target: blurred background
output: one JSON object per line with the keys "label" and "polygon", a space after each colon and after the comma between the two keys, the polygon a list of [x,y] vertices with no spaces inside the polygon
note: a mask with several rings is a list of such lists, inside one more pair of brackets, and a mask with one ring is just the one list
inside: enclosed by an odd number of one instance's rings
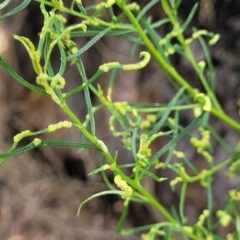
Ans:
{"label": "blurred background", "polygon": [[[92,194],[107,189],[100,176],[90,176],[86,175],[100,164],[100,156],[93,152],[85,151],[79,154],[76,149],[62,148],[42,148],[11,158],[0,167],[0,239],[7,240],[45,240],[122,239],[139,239],[139,236],[124,237],[119,235],[115,235],[114,230],[122,211],[122,201],[118,197],[112,196],[98,198],[91,201],[84,206],[80,217],[75,216],[80,203]],[[236,0],[183,0],[179,10],[179,16],[182,21],[186,19],[194,4],[199,2],[199,9],[191,25],[185,33],[190,35],[193,27],[206,29],[220,34],[221,38],[218,44],[210,48],[216,73],[217,89],[217,97],[227,113],[239,122],[239,110],[236,103],[240,97],[240,14],[240,2]],[[6,152],[11,145],[13,136],[26,129],[36,131],[67,118],[63,112],[48,98],[29,91],[17,83],[0,68],[1,85],[0,90],[0,153]],[[39,4],[33,1],[25,10],[0,22],[0,54],[22,77],[33,84],[36,77],[27,53],[21,44],[13,39],[12,35],[16,34],[28,37],[37,45],[38,41],[38,34],[41,30],[43,17],[39,9]],[[121,72],[117,77],[113,93],[113,100],[148,103],[166,103],[174,97],[175,91],[156,64],[152,61],[147,67],[140,71]],[[88,76],[92,76],[103,62],[118,61],[122,63],[137,62],[139,58],[133,59],[128,56],[133,45],[125,40],[112,37],[102,38],[94,47],[82,55]],[[108,146],[112,151],[119,150],[119,158],[122,163],[130,162],[132,158],[131,153],[123,149],[120,142],[114,138],[108,128],[108,119],[110,114],[105,110],[96,115],[97,134]],[[135,227],[163,220],[161,216],[157,216],[151,208],[137,204],[132,204],[125,227]],[[206,203],[203,197],[204,192],[197,186],[191,186],[187,196],[187,211],[193,223],[205,207]],[[178,191],[171,193],[168,184],[146,181],[146,187],[167,207],[178,203],[179,197]],[[172,61],[179,72],[192,84],[199,88],[199,82],[191,68],[186,61],[179,56],[173,56]],[[224,191],[238,183],[239,179],[229,183],[224,175],[223,171],[216,175],[214,186],[214,194],[217,203],[221,204]],[[239,139],[239,134],[213,118],[214,125],[222,137],[234,146]],[[78,94],[69,100],[69,106],[82,121],[87,112],[83,94]],[[40,137],[47,139],[79,140],[81,136],[75,129],[58,131],[50,135]],[[65,74],[67,81],[67,90],[74,88],[81,82],[74,66],[70,66]],[[163,18],[164,14],[159,3],[149,12],[155,20]],[[227,155],[216,143],[214,149],[216,161],[222,161]],[[196,43],[192,46],[195,56],[200,60],[205,58],[200,46]],[[105,74],[97,82],[106,90],[109,76]],[[197,156],[184,144],[183,149],[196,161]],[[186,114],[181,119],[183,125],[187,125],[191,118]],[[77,39],[79,47],[85,45],[89,38]],[[167,26],[161,29],[162,36],[172,29]],[[67,16],[70,25],[80,20]],[[152,148],[159,149],[164,142],[158,141]],[[101,1],[81,1],[87,6]],[[143,6],[149,1],[143,0],[138,0],[139,5]],[[52,65],[58,66],[59,58],[56,52],[56,59]],[[98,105],[98,100],[92,96],[93,103]],[[29,143],[32,139],[24,139],[23,144]],[[65,0],[64,4],[69,4],[71,0]],[[19,0],[13,3],[19,5]]]}

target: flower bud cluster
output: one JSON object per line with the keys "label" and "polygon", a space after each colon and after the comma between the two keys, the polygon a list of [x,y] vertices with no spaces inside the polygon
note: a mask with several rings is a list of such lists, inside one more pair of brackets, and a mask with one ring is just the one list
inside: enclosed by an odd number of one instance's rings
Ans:
{"label": "flower bud cluster", "polygon": [[133,191],[131,187],[127,184],[125,180],[122,179],[120,175],[116,175],[114,179],[115,184],[124,192],[122,196],[123,199],[130,198],[132,194]]}
{"label": "flower bud cluster", "polygon": [[62,121],[56,124],[52,124],[48,126],[48,132],[52,132],[62,128],[70,128],[72,127],[72,123],[68,121]]}
{"label": "flower bud cluster", "polygon": [[27,130],[23,131],[20,133],[14,136],[13,141],[14,139],[14,143],[17,143],[18,142],[25,137],[30,135],[31,133],[31,131],[30,130]]}

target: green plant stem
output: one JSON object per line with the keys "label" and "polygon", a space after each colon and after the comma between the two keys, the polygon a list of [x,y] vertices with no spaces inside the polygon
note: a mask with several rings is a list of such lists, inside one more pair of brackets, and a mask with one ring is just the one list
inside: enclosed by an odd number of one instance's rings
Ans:
{"label": "green plant stem", "polygon": [[225,112],[219,112],[217,109],[213,108],[212,107],[211,112],[212,114],[226,123],[230,126],[235,129],[239,132],[240,132],[240,124],[232,118],[228,116]]}
{"label": "green plant stem", "polygon": [[[144,188],[140,185],[136,183],[137,182],[133,180],[126,176],[123,172],[119,170],[119,173],[123,179],[127,181],[127,183],[146,197],[152,205],[156,207],[157,210],[171,222],[173,223],[177,223],[176,221],[171,215],[155,198]],[[65,103],[61,105],[62,110],[69,116],[79,129],[90,141],[98,146],[97,139],[92,134],[91,135],[76,116],[68,107]],[[109,152],[108,153],[104,152],[105,157],[108,159],[111,164],[115,163],[114,162],[114,160]]]}
{"label": "green plant stem", "polygon": [[60,105],[60,106],[65,113],[70,117],[73,122],[83,135],[87,138],[94,144],[101,148],[102,151],[104,155],[112,165],[114,163],[114,159],[113,158],[109,152],[105,152],[105,150],[99,145],[98,140],[97,138],[90,133],[88,131],[84,126],[83,124],[77,117],[68,107],[65,102]]}
{"label": "green plant stem", "polygon": [[[183,35],[182,31],[179,31],[177,36],[176,36],[178,40],[181,44],[182,45],[185,52],[187,58],[193,67],[201,81],[201,82],[205,89],[208,95],[212,100],[214,104],[219,111],[223,112],[223,110],[221,106],[216,98],[215,94],[213,94],[212,90],[209,85],[203,73],[199,68],[191,50],[190,49],[189,45],[187,44]],[[170,9],[169,4],[165,1],[167,0],[162,0],[161,2],[164,9],[164,10],[168,16],[172,24],[174,29],[178,29],[179,27],[179,22],[176,16],[172,14],[172,9]]]}
{"label": "green plant stem", "polygon": [[[163,112],[167,110],[167,106],[165,107],[161,106],[157,107],[156,105],[156,107],[152,107],[144,108],[136,106],[136,108],[133,104],[133,107],[137,112],[142,113],[148,113],[159,112]],[[172,111],[179,111],[193,109],[200,106],[199,105],[197,102],[196,104],[180,105],[172,107]]]}
{"label": "green plant stem", "polygon": [[124,174],[123,173],[119,173],[124,180],[135,189],[139,192],[147,199],[148,199],[148,202],[156,208],[168,221],[174,224],[177,224],[177,222],[167,210],[160,204],[158,200],[157,200],[143,187],[136,181],[131,179]]}
{"label": "green plant stem", "polygon": [[182,223],[185,224],[186,220],[184,213],[184,207],[186,194],[187,188],[187,182],[183,182],[183,183],[180,196],[179,212],[181,219]]}
{"label": "green plant stem", "polygon": [[[90,20],[90,22],[93,18],[94,17],[90,16],[84,14],[68,8],[63,6],[56,6],[50,1],[44,1],[44,4],[53,8],[55,8],[60,11],[66,13],[71,14],[69,15],[75,16],[81,19]],[[99,23],[100,26],[110,27],[112,29],[122,29],[135,31],[134,30],[132,26],[133,25],[127,24],[123,24],[111,23],[104,21],[100,19],[95,16],[94,19],[95,20]],[[40,3],[43,1],[41,0],[35,0],[35,1]]]}
{"label": "green plant stem", "polygon": [[[128,18],[134,27],[135,31],[142,40],[150,53],[152,56],[156,61],[160,67],[164,69],[166,73],[167,73],[172,77],[182,86],[186,88],[186,89],[192,97],[193,98],[195,97],[196,93],[195,91],[189,83],[176,71],[174,67],[170,64],[162,57],[160,53],[154,46],[150,40],[147,36],[139,23],[132,13],[125,5],[126,4],[119,0],[115,2],[117,3],[117,4],[122,10]],[[230,117],[224,112],[218,109],[214,108],[212,108],[210,112],[215,116],[223,121],[238,131],[240,131],[240,124],[236,121]],[[198,100],[201,105],[201,99],[197,99],[197,102]]]}

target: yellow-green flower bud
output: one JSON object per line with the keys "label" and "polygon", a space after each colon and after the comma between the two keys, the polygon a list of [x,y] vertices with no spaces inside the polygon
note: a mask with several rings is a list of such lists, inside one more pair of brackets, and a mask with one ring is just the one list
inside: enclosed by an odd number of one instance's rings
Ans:
{"label": "yellow-green flower bud", "polygon": [[182,159],[186,156],[185,155],[183,152],[174,150],[174,152],[173,152],[175,156],[176,156],[180,159]]}
{"label": "yellow-green flower bud", "polygon": [[200,215],[197,223],[195,224],[198,225],[202,226],[203,225],[205,220],[209,215],[209,210],[205,209],[201,215]]}
{"label": "yellow-green flower bud", "polygon": [[234,234],[230,233],[228,233],[227,236],[227,240],[235,240]]}
{"label": "yellow-green flower bud", "polygon": [[211,40],[209,42],[210,45],[213,45],[217,43],[220,38],[220,34],[215,34]]}
{"label": "yellow-green flower bud", "polygon": [[127,184],[125,180],[122,180],[121,176],[120,175],[116,175],[114,179],[115,184],[124,192],[122,196],[123,199],[131,197],[133,191],[131,187]]}
{"label": "yellow-green flower bud", "polygon": [[198,61],[198,66],[202,69],[204,69],[206,65],[206,62],[204,61],[200,61],[199,63]]}
{"label": "yellow-green flower bud", "polygon": [[190,234],[194,233],[193,232],[193,227],[185,226],[183,226],[182,230],[187,233]]}
{"label": "yellow-green flower bud", "polygon": [[207,35],[208,34],[207,30],[201,30],[194,32],[192,35],[192,37],[196,39],[197,38],[202,35]]}
{"label": "yellow-green flower bud", "polygon": [[106,63],[100,66],[99,69],[100,70],[104,72],[108,72],[110,69],[118,67],[120,64],[117,62],[109,62],[111,63]]}
{"label": "yellow-green flower bud", "polygon": [[200,116],[202,113],[202,108],[198,107],[196,107],[193,109],[193,113],[196,118]]}
{"label": "yellow-green flower bud", "polygon": [[231,217],[227,212],[220,210],[218,210],[216,214],[219,219],[220,222],[223,227],[227,227],[231,221]]}
{"label": "yellow-green flower bud", "polygon": [[104,142],[98,139],[97,138],[97,143],[98,145],[104,153],[108,153],[108,149]]}
{"label": "yellow-green flower bud", "polygon": [[188,38],[190,39],[186,39],[185,42],[187,45],[191,44],[193,40],[193,38]]}
{"label": "yellow-green flower bud", "polygon": [[176,185],[180,182],[182,182],[182,178],[180,177],[176,177],[176,178],[171,181],[170,180],[170,185],[172,189],[174,189]]}
{"label": "yellow-green flower bud", "polygon": [[137,70],[142,68],[146,66],[150,60],[150,54],[148,52],[144,51],[143,50],[140,54],[140,57],[143,57],[142,61],[138,62],[140,63],[132,64],[127,64],[122,66],[122,68],[124,71],[129,70]]}
{"label": "yellow-green flower bud", "polygon": [[157,118],[156,119],[156,115],[152,114],[148,114],[147,116],[147,120],[151,122],[155,122]]}
{"label": "yellow-green flower bud", "polygon": [[23,131],[20,133],[14,136],[13,141],[14,139],[14,143],[17,143],[18,142],[25,137],[30,135],[31,133],[31,131],[30,130],[27,130]]}
{"label": "yellow-green flower bud", "polygon": [[230,190],[229,193],[230,199],[231,197],[234,201],[238,201],[239,203],[240,199],[240,191],[234,190]]}
{"label": "yellow-green flower bud", "polygon": [[55,75],[51,80],[52,80],[51,85],[52,88],[61,89],[63,89],[66,83],[65,79],[59,74]]}
{"label": "yellow-green flower bud", "polygon": [[35,147],[41,144],[42,140],[41,142],[41,139],[37,138],[35,138],[33,142],[33,143]]}
{"label": "yellow-green flower bud", "polygon": [[140,6],[135,2],[132,2],[134,3],[128,4],[127,3],[126,8],[131,11],[139,11],[140,10]]}

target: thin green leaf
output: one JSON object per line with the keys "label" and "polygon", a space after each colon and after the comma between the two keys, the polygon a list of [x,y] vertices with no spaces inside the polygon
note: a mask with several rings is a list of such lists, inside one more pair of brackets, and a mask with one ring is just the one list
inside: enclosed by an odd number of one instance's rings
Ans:
{"label": "thin green leaf", "polygon": [[4,9],[11,1],[12,0],[5,0],[4,2],[0,4],[0,10]]}
{"label": "thin green leaf", "polygon": [[111,72],[111,77],[110,75],[109,82],[108,89],[112,89],[114,85],[114,83],[116,79],[118,69],[113,69]]}
{"label": "thin green leaf", "polygon": [[23,147],[17,149],[13,151],[8,152],[4,154],[0,154],[0,164],[1,164],[7,160],[9,158],[13,156],[27,152],[33,149],[34,148],[35,148],[34,144],[32,143],[29,144]]}
{"label": "thin green leaf", "polygon": [[222,138],[218,132],[209,124],[207,124],[207,128],[211,131],[211,134],[221,146],[225,151],[229,153],[229,154],[234,152],[235,151],[233,147],[226,141],[225,142],[224,138]]}
{"label": "thin green leaf", "polygon": [[179,209],[179,213],[181,220],[181,222],[183,225],[186,224],[186,220],[187,220],[184,213],[185,200],[186,196],[187,186],[187,182],[183,182],[181,190],[180,198]]}
{"label": "thin green leaf", "polygon": [[79,142],[67,141],[60,141],[48,140],[44,140],[36,147],[47,146],[51,146],[62,147],[60,146],[74,147],[88,149],[92,150],[101,151],[98,147],[83,143]]}
{"label": "thin green leaf", "polygon": [[35,148],[43,146],[45,147],[48,146],[62,147],[63,146],[72,147],[76,147],[93,150],[100,151],[100,150],[98,147],[78,142],[64,141],[51,141],[45,140],[40,143],[40,144],[36,146],[32,143],[29,144],[23,147],[21,147],[13,151],[5,153],[6,154],[0,154],[0,164],[3,163],[4,160],[1,159],[6,159],[10,157],[18,155],[29,151]]}
{"label": "thin green leaf", "polygon": [[157,28],[165,24],[170,22],[170,20],[166,18],[164,19],[162,19],[151,24],[150,27],[153,29]]}
{"label": "thin green leaf", "polygon": [[[130,57],[133,58],[136,53],[137,50],[140,44],[139,42],[135,42],[132,47],[131,50]],[[140,38],[139,39],[140,41]]]}
{"label": "thin green leaf", "polygon": [[87,14],[85,10],[82,5],[82,4],[75,3],[77,4],[75,5],[77,5],[79,9],[82,14],[87,15]]}
{"label": "thin green leaf", "polygon": [[185,136],[188,135],[191,130],[198,124],[202,117],[202,115],[197,118],[196,118],[185,128],[174,138],[169,142],[154,155],[150,161],[149,167],[150,166],[156,162],[159,158],[161,156],[167,151],[175,144]]}
{"label": "thin green leaf", "polygon": [[196,12],[198,7],[198,3],[196,3],[191,10],[191,11],[186,20],[182,25],[181,28],[182,31],[184,31],[190,23],[191,23],[194,16]]}
{"label": "thin green leaf", "polygon": [[147,225],[139,227],[129,229],[125,229],[120,232],[125,236],[131,235],[138,232],[145,232],[156,226],[156,224],[150,224],[152,225]]}
{"label": "thin green leaf", "polygon": [[[104,35],[107,36],[117,36],[121,38],[123,38],[132,42],[137,42],[135,43],[143,44],[143,43],[139,38],[128,35],[128,33],[132,33],[135,31],[131,30],[119,30],[121,29],[115,30],[111,29]],[[105,30],[102,28],[93,28],[95,29],[87,28],[89,29],[85,32],[77,30],[71,31],[71,38],[82,37],[93,37],[97,35],[103,31]]]}
{"label": "thin green leaf", "polygon": [[[137,156],[137,149],[136,145],[137,139],[138,127],[135,127],[133,131],[133,133],[131,139],[131,148],[133,156],[135,161],[137,161],[138,157]],[[140,122],[140,117],[139,120]]]}
{"label": "thin green leaf", "polygon": [[66,59],[66,55],[63,44],[60,42],[58,42],[58,45],[61,57],[59,72],[58,73],[62,76],[64,73],[66,68],[66,64],[67,60]]}
{"label": "thin green leaf", "polygon": [[134,167],[136,166],[136,163],[130,163],[126,164],[118,165],[119,169],[125,168]]}
{"label": "thin green leaf", "polygon": [[[115,190],[114,186],[113,185],[109,180],[106,174],[106,171],[101,171],[102,179],[103,177],[104,182],[109,189],[114,190]],[[100,163],[102,167],[105,163],[105,159],[103,155],[102,154],[101,162]],[[117,151],[116,153],[116,159],[117,157]]]}
{"label": "thin green leaf", "polygon": [[130,135],[130,131],[126,124],[125,125],[124,119],[121,115],[110,106],[107,106],[112,115],[114,115],[114,116],[123,128],[127,135]]}
{"label": "thin green leaf", "polygon": [[129,206],[129,204],[125,205],[127,204],[124,204],[124,208],[122,212],[122,214],[120,220],[119,220],[115,230],[116,233],[120,233],[122,229],[123,224],[125,223],[128,212]]}
{"label": "thin green leaf", "polygon": [[[159,43],[160,38],[159,34],[155,31],[153,25],[155,25],[148,22],[150,21],[148,21],[144,18],[143,17],[142,21],[144,25],[145,29],[146,27],[147,34],[151,37],[152,41],[155,45],[155,46],[165,60],[165,61],[169,62],[169,60],[166,56],[162,47]],[[158,25],[159,24],[162,23],[163,25],[166,21],[166,19],[159,21]],[[167,20],[169,21],[168,18]]]}
{"label": "thin green leaf", "polygon": [[[111,113],[117,120],[123,128],[126,133],[126,134],[130,135],[130,133],[129,126],[128,128],[124,122],[124,120],[125,116],[122,116],[114,109],[115,108],[110,105],[112,104],[107,104],[106,106]],[[98,91],[93,85],[90,85],[89,87],[94,94],[96,94],[96,97],[97,95],[100,100],[101,98],[101,97]]]}
{"label": "thin green leaf", "polygon": [[45,39],[44,50],[44,56],[45,64],[44,69],[48,70],[47,71],[47,74],[51,77],[55,76],[55,75],[54,71],[52,67],[51,60],[49,59],[47,59],[48,53],[50,46],[51,38],[50,40],[50,36],[51,35],[47,34]]}
{"label": "thin green leaf", "polygon": [[77,93],[82,91],[88,86],[101,76],[104,72],[99,70],[98,69],[97,73],[93,74],[95,75],[91,77],[87,82],[76,88],[75,88],[67,93],[65,93],[65,99],[66,99],[71,96]]}
{"label": "thin green leaf", "polygon": [[[84,92],[86,104],[88,112],[89,119],[90,119],[91,132],[95,137],[95,121],[92,109],[92,104],[90,95],[89,88],[87,85],[84,89]],[[82,58],[78,58],[77,65],[78,70],[82,77],[84,83],[87,84],[88,80],[86,74],[83,63],[81,59]]]}
{"label": "thin green leaf", "polygon": [[15,14],[19,12],[25,8],[30,4],[31,0],[22,0],[24,1],[20,4],[18,6],[7,13],[1,16],[0,15],[0,20],[4,19],[5,18]]}
{"label": "thin green leaf", "polygon": [[100,39],[111,29],[107,28],[101,32],[90,40],[86,45],[75,53],[67,57],[67,61],[69,61],[77,57],[82,54],[90,48]]}
{"label": "thin green leaf", "polygon": [[207,206],[208,206],[207,208],[209,212],[210,213],[208,218],[207,219],[208,228],[211,229],[212,224],[212,220],[213,206],[214,205],[213,192],[212,185],[213,181],[212,181],[213,179],[209,177],[207,183]]}
{"label": "thin green leaf", "polygon": [[5,62],[1,56],[0,57],[0,64],[9,75],[22,85],[31,90],[35,92],[37,92],[46,96],[49,96],[44,90],[35,86],[31,84],[25,80],[20,76]]}
{"label": "thin green leaf", "polygon": [[167,109],[162,116],[159,122],[155,124],[155,126],[149,133],[150,136],[155,133],[159,131],[159,130],[163,125],[169,116],[170,112],[171,114],[172,109],[176,104],[179,98],[182,94],[184,92],[185,88],[181,88],[170,102],[167,106]]}
{"label": "thin green leaf", "polygon": [[145,16],[147,11],[152,8],[155,4],[159,2],[159,0],[151,0],[153,1],[149,1],[149,3],[144,6],[137,16],[136,18],[139,22],[141,20],[143,16]]}
{"label": "thin green leaf", "polygon": [[93,175],[102,171],[105,171],[110,168],[106,167],[110,165],[104,165],[100,167],[96,169],[95,169],[92,171],[88,173],[88,177],[89,176]]}
{"label": "thin green leaf", "polygon": [[106,195],[117,195],[121,196],[124,192],[119,190],[106,190],[108,191],[103,191],[99,193],[94,194],[82,202],[79,207],[77,212],[77,216],[79,216],[81,209],[85,203],[86,204],[89,201],[95,198]]}
{"label": "thin green leaf", "polygon": [[[100,28],[95,30],[91,30],[91,28],[89,28],[85,33],[81,30],[82,31],[77,30],[71,31],[71,38],[80,37],[90,37],[95,36],[104,30],[105,29]],[[107,36],[117,36],[128,35],[126,34],[131,33],[134,31],[128,30],[112,30],[112,29],[104,35]]]}
{"label": "thin green leaf", "polygon": [[199,36],[198,39],[201,45],[205,55],[208,67],[208,74],[210,81],[211,88],[214,93],[216,90],[216,81],[215,72],[211,56],[207,45],[203,37]]}
{"label": "thin green leaf", "polygon": [[148,176],[158,182],[159,182],[163,179],[157,176],[151,172],[142,168],[139,170],[143,173],[143,177],[144,175]]}
{"label": "thin green leaf", "polygon": [[174,146],[173,144],[171,148],[169,148],[169,151],[165,161],[165,163],[167,166],[170,162],[173,156],[173,151],[175,150],[176,144],[174,144]]}

